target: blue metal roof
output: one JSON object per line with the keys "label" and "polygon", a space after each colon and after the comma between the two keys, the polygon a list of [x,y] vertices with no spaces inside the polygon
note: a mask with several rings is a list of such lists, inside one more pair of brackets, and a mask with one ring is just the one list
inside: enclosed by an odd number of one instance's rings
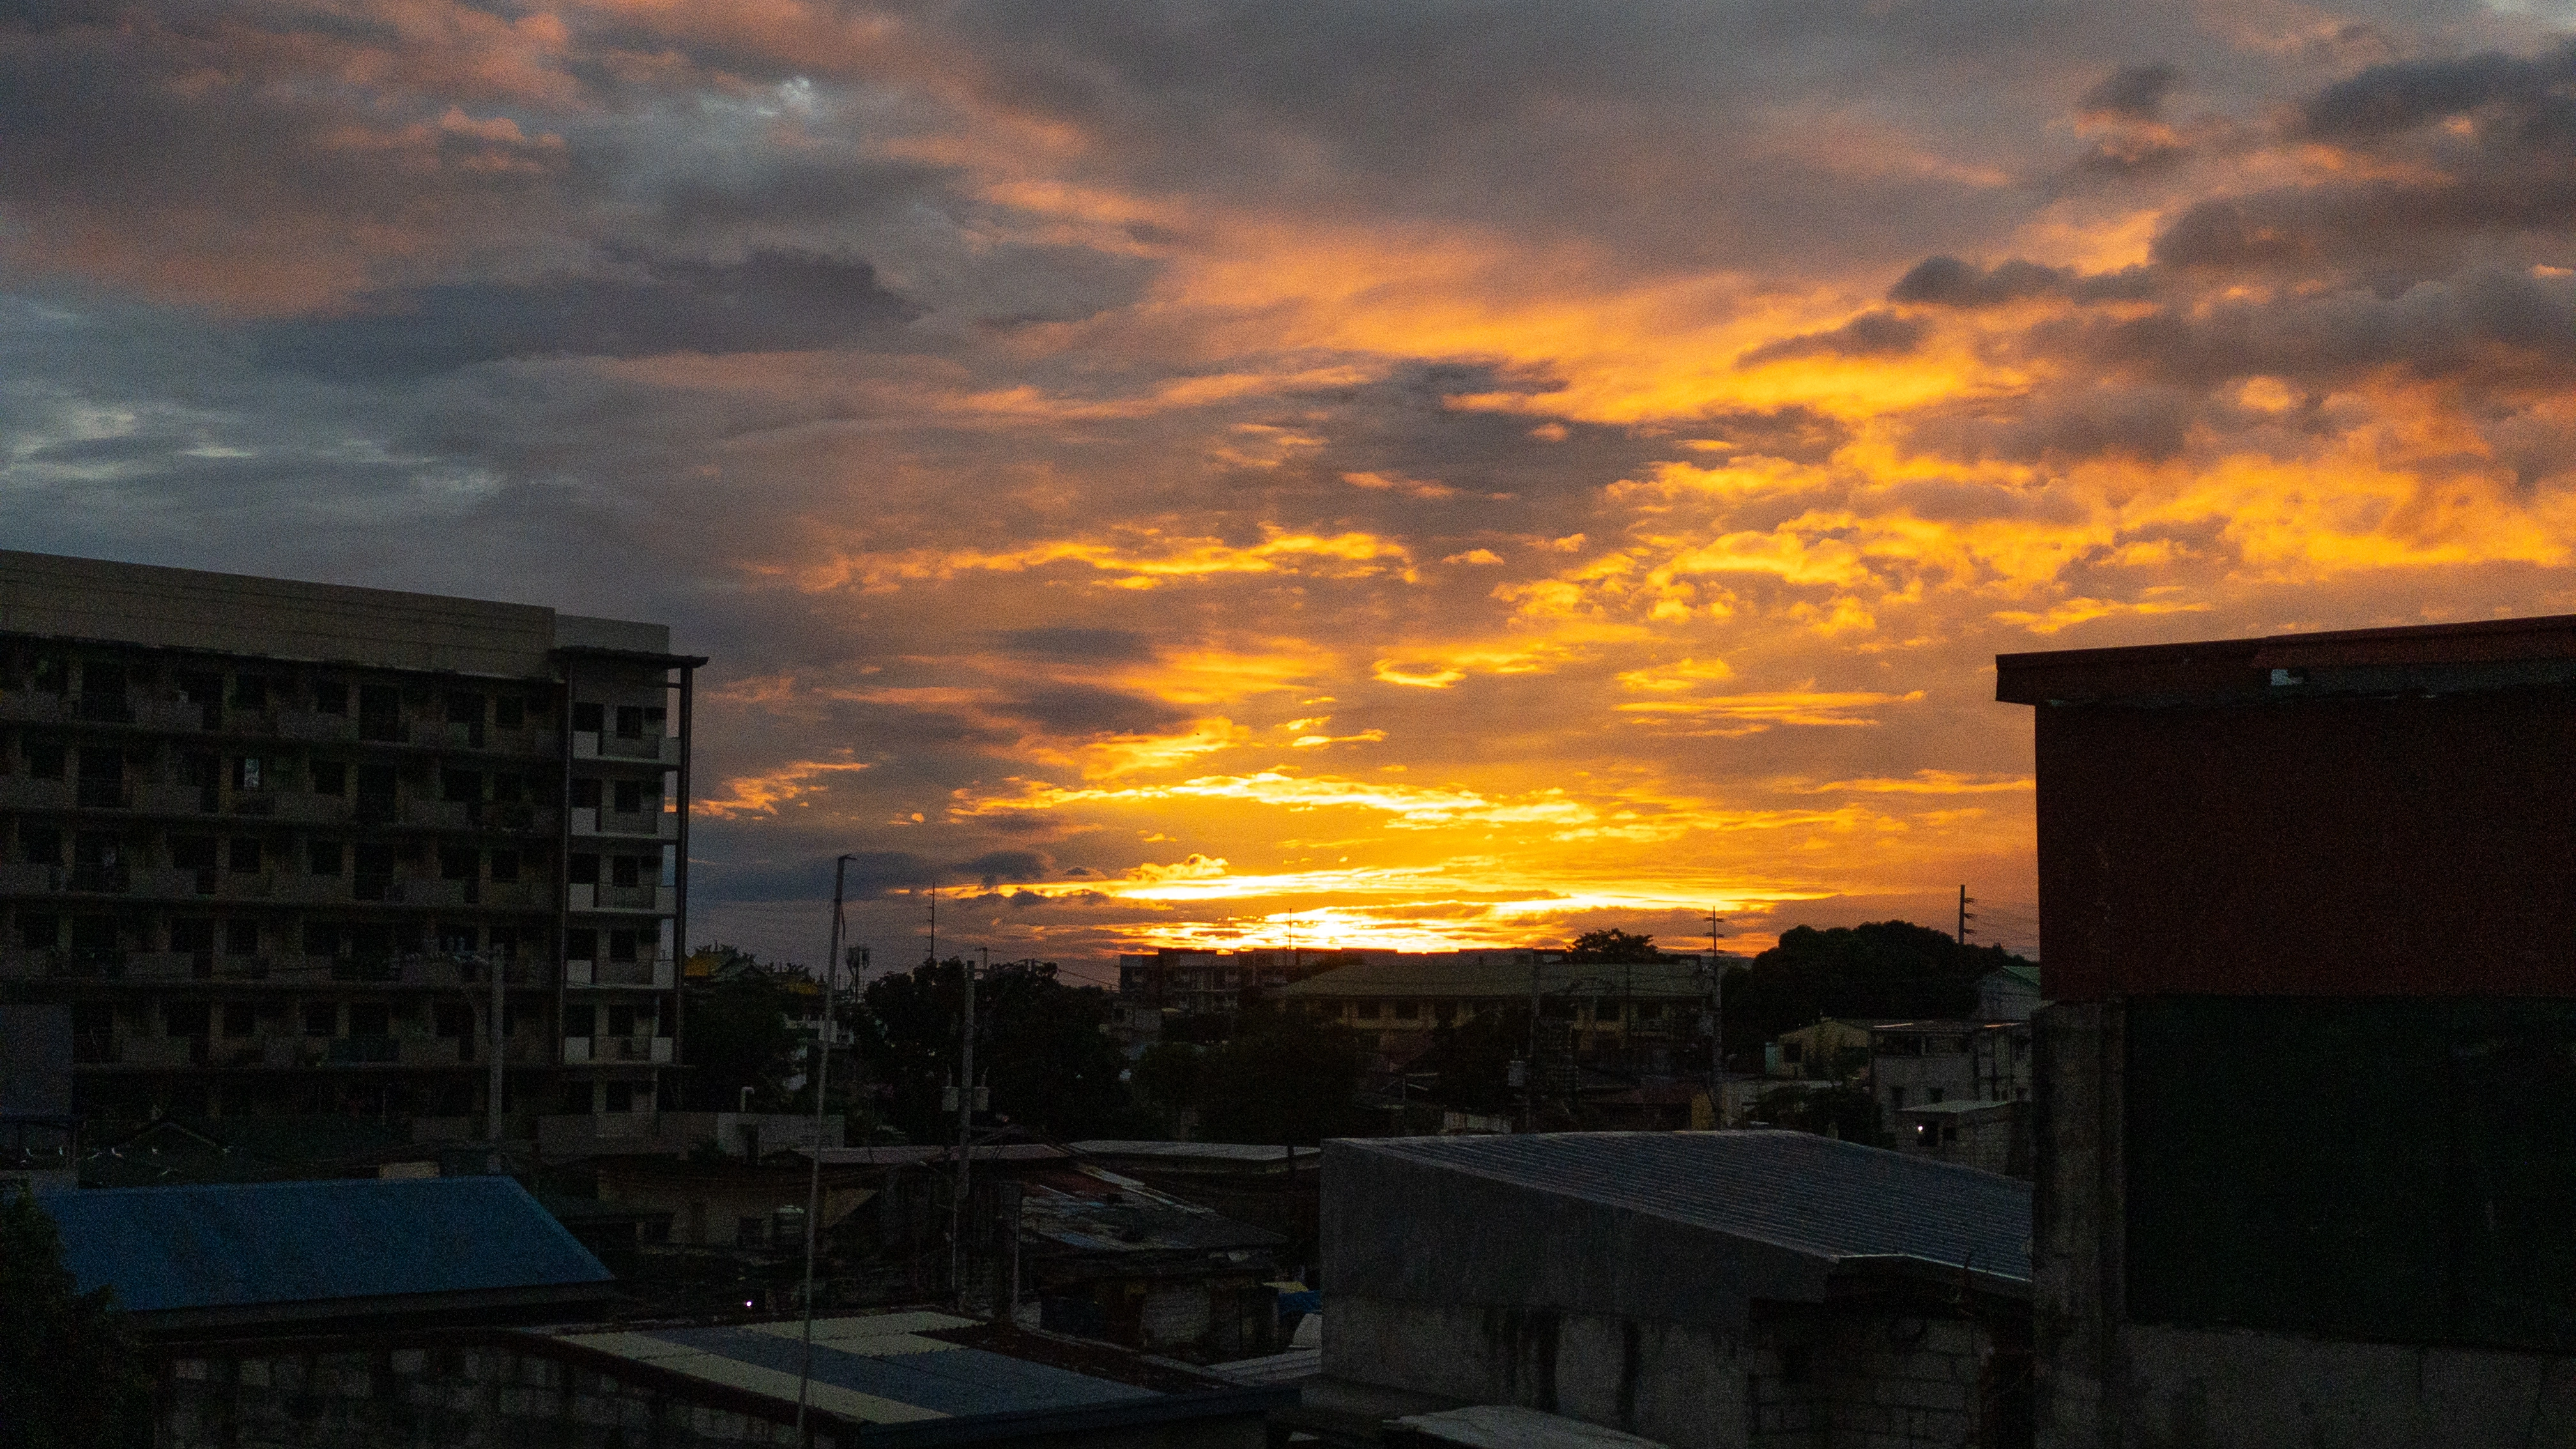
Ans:
{"label": "blue metal roof", "polygon": [[78,1190],[38,1198],[59,1229],[66,1263],[83,1291],[112,1286],[120,1307],[142,1312],[574,1286],[612,1281],[612,1275],[513,1179],[495,1176],[404,1180],[361,1179]]}
{"label": "blue metal roof", "polygon": [[1395,1156],[1764,1243],[1827,1262],[1894,1256],[1953,1266],[1966,1263],[1985,1274],[2025,1283],[2030,1279],[2031,1190],[2029,1184],[1987,1172],[1800,1132],[1759,1130],[1685,1133],[1591,1133],[1350,1140],[1333,1143],[1334,1149]]}

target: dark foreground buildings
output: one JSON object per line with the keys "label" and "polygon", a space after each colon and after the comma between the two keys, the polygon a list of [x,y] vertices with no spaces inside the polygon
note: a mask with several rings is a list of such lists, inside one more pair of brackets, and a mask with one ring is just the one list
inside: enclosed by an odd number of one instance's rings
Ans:
{"label": "dark foreground buildings", "polygon": [[2001,657],[1997,694],[2036,713],[2040,902],[2053,1005],[2039,1014],[2034,1292],[2042,1446],[2564,1444],[2576,1423],[2576,1002],[2576,617]]}
{"label": "dark foreground buildings", "polygon": [[[686,927],[689,683],[698,659],[672,654],[664,626],[577,617],[549,609],[0,551],[0,1000],[58,1005],[71,1015],[78,1113],[91,1120],[324,1113],[451,1118],[482,1131],[496,1052],[514,1137],[538,1114],[582,1113],[640,1131],[666,1097],[680,1025],[672,949]],[[505,975],[497,1033],[490,982]]]}

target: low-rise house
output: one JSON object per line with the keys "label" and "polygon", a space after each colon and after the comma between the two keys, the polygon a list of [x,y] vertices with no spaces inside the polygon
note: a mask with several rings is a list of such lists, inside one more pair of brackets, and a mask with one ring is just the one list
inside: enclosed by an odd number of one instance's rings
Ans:
{"label": "low-rise house", "polygon": [[2040,970],[2036,963],[2019,963],[2000,967],[1980,978],[1977,984],[1979,993],[1978,1018],[1989,1021],[2029,1021],[2043,1001]]}
{"label": "low-rise house", "polygon": [[1494,950],[1395,955],[1322,973],[1270,993],[1280,1003],[1376,1036],[1388,1051],[1492,1010],[1537,1002],[1541,1020],[1551,1032],[1570,1040],[1578,1058],[1613,1057],[1668,1066],[1673,1050],[1700,1034],[1708,993],[1700,956],[1671,956],[1639,963],[1584,963],[1564,961],[1560,952]]}
{"label": "low-rise house", "polygon": [[2009,1178],[1797,1132],[1730,1131],[1347,1140],[1325,1146],[1322,1375],[1273,1426],[1345,1445],[1381,1442],[1391,1421],[1480,1405],[1513,1405],[1687,1449],[2028,1443],[2030,1188]]}
{"label": "low-rise house", "polygon": [[1869,1065],[1872,1089],[1889,1121],[1907,1108],[1956,1101],[2027,1101],[2032,1080],[2030,1023],[1928,1020],[1877,1024],[1872,1026]]}
{"label": "low-rise house", "polygon": [[[700,1157],[631,1156],[594,1159],[596,1198],[602,1204],[668,1216],[667,1243],[672,1246],[764,1249],[782,1245],[801,1249],[812,1174],[804,1154],[787,1154],[762,1163]],[[826,1231],[873,1196],[880,1176],[853,1165],[829,1165],[822,1176],[822,1225]]]}
{"label": "low-rise house", "polygon": [[1782,1033],[1765,1051],[1765,1075],[1776,1078],[1810,1080],[1850,1080],[1866,1072],[1871,1053],[1873,1030],[1889,1021],[1825,1017],[1805,1027]]}
{"label": "low-rise house", "polygon": [[1284,1235],[1232,1220],[1108,1170],[1085,1164],[1024,1173],[1017,1178],[1020,1229],[1016,1273],[1021,1294],[1037,1298],[1042,1327],[1154,1352],[1216,1361],[1268,1354],[1283,1346],[1279,1341],[1276,1280]]}
{"label": "low-rise house", "polygon": [[1958,1099],[1903,1109],[1886,1125],[1896,1151],[2023,1178],[2031,1176],[2028,1103],[2021,1101],[1988,1101]]}

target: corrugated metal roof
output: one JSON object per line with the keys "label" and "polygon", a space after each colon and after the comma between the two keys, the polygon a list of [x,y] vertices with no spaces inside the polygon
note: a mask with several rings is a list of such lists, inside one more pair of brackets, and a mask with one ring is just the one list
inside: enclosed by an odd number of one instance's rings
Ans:
{"label": "corrugated metal roof", "polygon": [[[814,1328],[811,1401],[840,1416],[878,1424],[1076,1408],[1156,1399],[1158,1392],[974,1347],[921,1339],[919,1330],[970,1326],[971,1320],[918,1312],[817,1319]],[[683,1374],[792,1400],[805,1358],[800,1323],[778,1323],[565,1336],[565,1341]]]}
{"label": "corrugated metal roof", "polygon": [[[1419,958],[1341,967],[1271,991],[1269,995],[1292,998],[1326,998],[1352,996],[1450,998],[1526,997],[1531,992],[1531,966],[1518,964]],[[1633,995],[1672,998],[1698,997],[1703,991],[1696,966],[1688,962],[1661,961],[1633,963],[1544,963],[1536,967],[1542,994],[1569,994],[1580,997]]]}
{"label": "corrugated metal roof", "polygon": [[2027,1283],[2030,1277],[2030,1186],[1996,1174],[1789,1130],[1702,1133],[1602,1133],[1338,1140],[1334,1148],[1408,1159],[1750,1239],[1825,1260],[1899,1257],[1946,1265],[1967,1263],[1980,1273]]}
{"label": "corrugated metal roof", "polygon": [[1277,1165],[1284,1160],[1306,1161],[1318,1155],[1320,1148],[1300,1146],[1289,1149],[1278,1145],[1185,1141],[1119,1140],[1087,1140],[1068,1144],[1076,1153],[1092,1156],[1121,1156],[1186,1161],[1195,1160]]}
{"label": "corrugated metal roof", "polygon": [[120,1307],[145,1312],[573,1286],[611,1281],[612,1275],[512,1178],[480,1176],[409,1180],[341,1180],[82,1190],[39,1198],[61,1232],[65,1261],[83,1291],[113,1286]]}

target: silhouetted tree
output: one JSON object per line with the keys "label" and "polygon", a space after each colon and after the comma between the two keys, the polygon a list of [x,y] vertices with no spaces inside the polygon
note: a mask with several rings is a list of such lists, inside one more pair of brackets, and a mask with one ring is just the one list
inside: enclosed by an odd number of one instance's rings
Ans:
{"label": "silhouetted tree", "polygon": [[1616,929],[1605,929],[1584,933],[1576,938],[1569,953],[1570,961],[1586,963],[1637,963],[1659,960],[1659,954],[1652,944],[1653,936],[1627,933]]}
{"label": "silhouetted tree", "polygon": [[1765,1041],[1824,1016],[1860,1018],[1934,1018],[1967,1016],[1976,1010],[1978,979],[2003,965],[2028,963],[1996,946],[1963,946],[1945,932],[1893,920],[1845,928],[1792,928],[1747,967],[1729,970],[1725,983],[1725,1038],[1729,1055],[1757,1052]]}
{"label": "silhouetted tree", "polygon": [[[991,1117],[1028,1127],[1061,1140],[1135,1133],[1140,1119],[1120,1078],[1127,1064],[1102,1029],[1111,1016],[1113,1000],[1098,987],[1068,987],[1057,979],[1057,965],[1033,960],[996,965],[977,981],[977,1076],[989,1085]],[[870,982],[853,1014],[872,1080],[892,1088],[891,1120],[917,1141],[943,1141],[953,1137],[955,1119],[941,1108],[941,1090],[955,1079],[964,961],[955,958]]]}
{"label": "silhouetted tree", "polygon": [[1363,1125],[1353,1099],[1366,1063],[1366,1047],[1350,1030],[1300,1013],[1255,1008],[1242,1013],[1232,1039],[1205,1051],[1200,1064],[1199,1098],[1201,1135],[1208,1140],[1243,1143],[1313,1145],[1325,1137],[1355,1133]]}
{"label": "silhouetted tree", "polygon": [[1432,1048],[1412,1064],[1414,1070],[1437,1072],[1436,1098],[1455,1110],[1483,1113],[1505,1113],[1520,1104],[1522,1091],[1509,1085],[1510,1063],[1526,1056],[1529,1046],[1529,1014],[1526,1006],[1517,1004],[1493,1008],[1434,1032]]}
{"label": "silhouetted tree", "polygon": [[141,1353],[106,1287],[83,1295],[61,1259],[59,1234],[30,1191],[0,1189],[0,1322],[0,1437],[16,1449],[115,1449],[151,1443],[151,1383]]}
{"label": "silhouetted tree", "polygon": [[[779,1111],[791,1105],[784,1081],[798,1069],[796,1054],[799,1036],[787,1020],[802,1004],[785,980],[769,969],[736,971],[687,991],[681,1060],[693,1070],[691,1096],[701,1110],[734,1110],[743,1102],[742,1089],[750,1087],[755,1110]],[[729,952],[727,960],[757,966],[748,955]]]}

